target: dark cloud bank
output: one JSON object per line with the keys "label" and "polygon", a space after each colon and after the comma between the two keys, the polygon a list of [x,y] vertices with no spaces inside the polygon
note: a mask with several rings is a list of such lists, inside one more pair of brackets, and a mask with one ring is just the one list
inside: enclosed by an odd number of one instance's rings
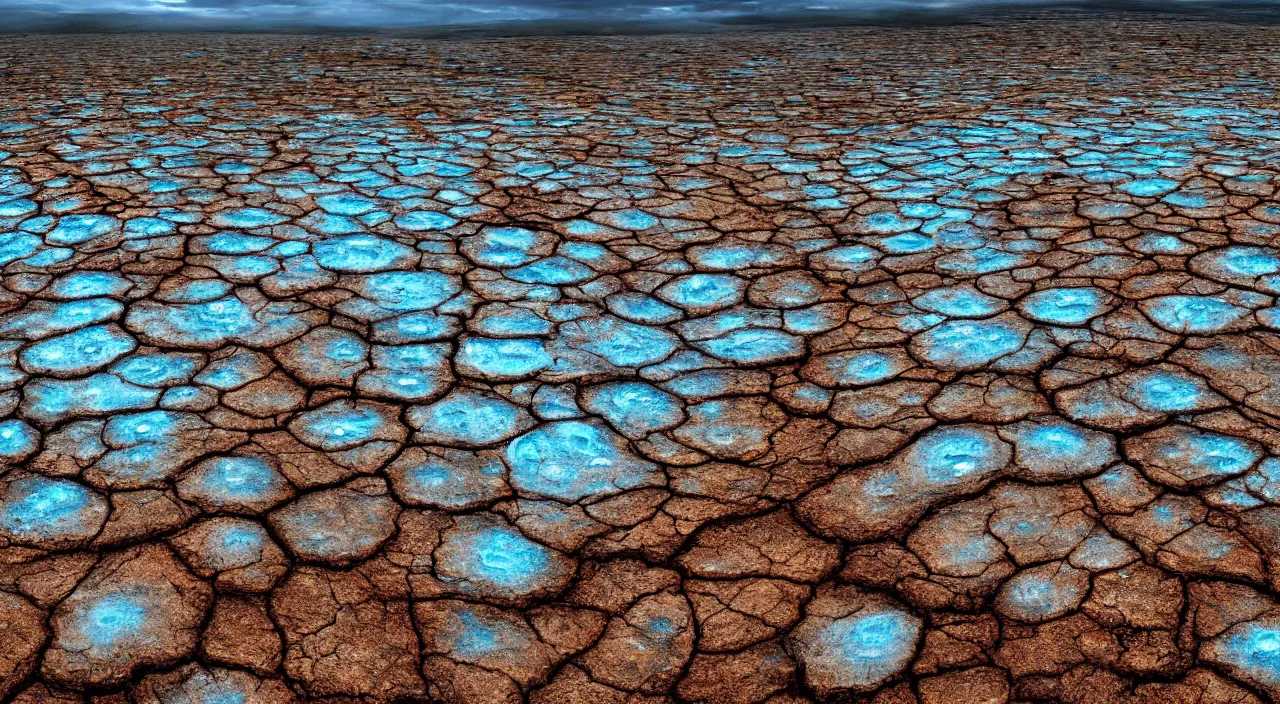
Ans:
{"label": "dark cloud bank", "polygon": [[564,33],[615,34],[675,31],[712,31],[758,27],[798,27],[872,23],[917,24],[995,21],[1005,15],[1047,11],[1089,16],[1113,13],[1157,13],[1236,22],[1280,22],[1280,0],[0,0],[0,32],[61,32],[194,31],[364,33],[377,32],[430,36],[462,34],[549,34]]}

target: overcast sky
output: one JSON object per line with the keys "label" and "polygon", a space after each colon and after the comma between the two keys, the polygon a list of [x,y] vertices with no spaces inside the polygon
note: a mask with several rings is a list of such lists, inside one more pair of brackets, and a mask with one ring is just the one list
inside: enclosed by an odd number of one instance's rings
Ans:
{"label": "overcast sky", "polygon": [[[248,29],[282,27],[425,27],[498,23],[577,21],[606,23],[627,22],[686,24],[720,24],[799,14],[827,13],[859,15],[909,12],[960,13],[997,6],[1039,4],[1047,0],[0,0],[0,29],[87,22],[151,29],[215,26]],[[1066,0],[1084,6],[1129,2],[1157,6],[1203,7],[1224,2],[1280,6],[1279,0]]]}

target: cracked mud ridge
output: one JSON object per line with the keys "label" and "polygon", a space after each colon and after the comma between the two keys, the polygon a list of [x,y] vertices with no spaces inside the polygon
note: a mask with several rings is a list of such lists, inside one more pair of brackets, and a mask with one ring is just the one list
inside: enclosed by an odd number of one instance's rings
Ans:
{"label": "cracked mud ridge", "polygon": [[231,704],[443,702],[449,704],[1002,704],[1006,702],[1251,704],[1280,696],[1280,112],[1280,29],[1181,22],[1030,19],[993,26],[616,38],[447,40],[186,35],[7,37],[0,41],[0,701],[15,704]]}

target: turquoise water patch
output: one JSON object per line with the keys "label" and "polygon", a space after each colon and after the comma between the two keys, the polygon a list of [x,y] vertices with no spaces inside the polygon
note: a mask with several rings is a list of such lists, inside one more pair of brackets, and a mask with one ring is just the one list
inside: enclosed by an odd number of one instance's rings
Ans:
{"label": "turquoise water patch", "polygon": [[463,447],[478,447],[497,444],[510,438],[532,425],[532,419],[523,409],[494,394],[465,389],[457,389],[431,405],[411,407],[405,416],[409,424],[419,431],[417,439],[422,442]]}
{"label": "turquoise water patch", "polygon": [[214,510],[254,514],[273,507],[292,495],[292,488],[286,479],[266,458],[255,456],[231,456],[206,459],[192,468],[177,483],[178,494],[185,499]]}
{"label": "turquoise water patch", "polygon": [[1214,298],[1199,296],[1174,295],[1145,300],[1140,303],[1141,310],[1154,322],[1162,328],[1174,333],[1203,335],[1216,333],[1230,328],[1249,314],[1248,310]]}
{"label": "turquoise water patch", "polygon": [[1048,289],[1028,295],[1019,302],[1018,307],[1028,317],[1038,322],[1056,325],[1080,325],[1106,312],[1110,306],[1111,295],[1100,289],[1088,287]]}
{"label": "turquoise water patch", "polygon": [[9,540],[38,547],[53,548],[86,541],[94,537],[105,523],[108,511],[107,502],[101,495],[79,483],[65,479],[53,479],[40,476],[25,476],[6,483],[4,497],[0,501],[0,532]]}
{"label": "turquoise water patch", "polygon": [[977,321],[955,321],[947,322],[917,335],[911,342],[910,349],[915,356],[944,369],[976,369],[1020,350],[1026,342],[1029,330],[1015,322],[1004,317]]}
{"label": "turquoise water patch", "polygon": [[511,483],[519,492],[570,502],[663,483],[665,479],[657,466],[632,454],[623,439],[598,423],[570,420],[547,424],[515,439],[506,447],[506,459],[511,471]]}

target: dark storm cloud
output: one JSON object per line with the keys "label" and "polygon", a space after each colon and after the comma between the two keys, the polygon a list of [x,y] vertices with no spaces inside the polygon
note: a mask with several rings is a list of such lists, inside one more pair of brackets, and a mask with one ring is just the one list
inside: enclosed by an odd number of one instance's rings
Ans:
{"label": "dark storm cloud", "polygon": [[522,26],[596,28],[606,31],[626,31],[637,28],[711,28],[756,23],[895,18],[959,17],[1001,9],[1048,5],[1069,6],[1087,10],[1129,8],[1242,16],[1262,8],[1280,6],[1280,0],[0,0],[0,30],[116,29],[171,30],[202,29],[263,30],[300,29],[384,29],[443,28],[473,26],[514,27]]}

